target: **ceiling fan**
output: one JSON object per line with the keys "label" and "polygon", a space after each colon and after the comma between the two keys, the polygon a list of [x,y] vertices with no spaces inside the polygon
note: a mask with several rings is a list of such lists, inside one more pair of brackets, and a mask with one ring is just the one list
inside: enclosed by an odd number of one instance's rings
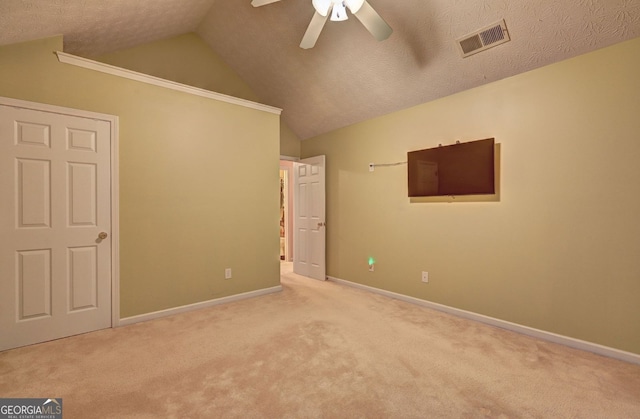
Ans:
{"label": "ceiling fan", "polygon": [[[366,0],[312,0],[315,13],[304,35],[300,45],[301,48],[306,49],[312,48],[315,44],[325,24],[330,12],[332,21],[342,21],[348,19],[346,8],[355,16],[356,16],[369,32],[379,41],[387,39],[393,31],[385,21],[380,16]],[[252,0],[251,4],[255,7],[270,4],[281,0]]]}

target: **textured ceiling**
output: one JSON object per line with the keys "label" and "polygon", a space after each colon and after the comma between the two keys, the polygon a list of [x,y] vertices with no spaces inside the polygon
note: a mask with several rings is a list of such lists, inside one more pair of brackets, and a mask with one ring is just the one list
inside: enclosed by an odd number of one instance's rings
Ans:
{"label": "textured ceiling", "polygon": [[[245,81],[266,104],[283,108],[283,119],[302,140],[345,126],[500,79],[625,40],[640,36],[640,0],[402,0],[368,0],[395,31],[388,40],[377,43],[355,17],[343,22],[328,21],[315,47],[307,51],[297,47],[314,12],[310,0],[286,0],[254,9],[247,0],[0,0],[0,45],[58,34],[65,35],[65,52],[91,57],[195,30]],[[461,58],[455,42],[457,38],[501,20],[505,20],[512,41],[467,58]]]}
{"label": "textured ceiling", "polygon": [[206,14],[210,9],[215,0],[0,0],[0,45],[64,34],[65,51],[77,55],[90,57],[131,47],[169,37],[195,31]]}

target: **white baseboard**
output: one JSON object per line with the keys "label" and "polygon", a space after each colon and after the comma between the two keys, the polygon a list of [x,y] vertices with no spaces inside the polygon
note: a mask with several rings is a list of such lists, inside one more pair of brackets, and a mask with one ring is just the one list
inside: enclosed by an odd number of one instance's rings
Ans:
{"label": "white baseboard", "polygon": [[120,319],[117,326],[123,326],[155,319],[177,314],[201,309],[218,305],[242,300],[252,298],[282,291],[282,286],[278,285],[273,287],[262,289],[205,301],[177,307],[143,314]]}
{"label": "white baseboard", "polygon": [[640,355],[593,343],[529,327],[468,311],[389,291],[329,276],[326,277],[330,280],[349,286],[421,306],[490,325],[547,341],[560,344],[577,349],[640,365]]}

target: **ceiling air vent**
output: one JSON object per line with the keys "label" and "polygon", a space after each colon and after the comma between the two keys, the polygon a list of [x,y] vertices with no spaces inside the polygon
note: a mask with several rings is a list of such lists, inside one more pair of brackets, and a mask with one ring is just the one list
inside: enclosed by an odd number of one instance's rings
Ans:
{"label": "ceiling air vent", "polygon": [[480,52],[509,41],[510,39],[504,20],[501,21],[458,39],[457,41],[461,54],[463,58]]}

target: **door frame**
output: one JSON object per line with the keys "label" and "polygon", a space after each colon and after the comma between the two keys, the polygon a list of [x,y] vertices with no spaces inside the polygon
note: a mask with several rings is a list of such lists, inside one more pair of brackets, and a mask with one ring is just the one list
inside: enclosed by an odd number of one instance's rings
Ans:
{"label": "door frame", "polygon": [[118,162],[119,120],[117,116],[53,105],[10,98],[0,96],[0,104],[7,106],[85,118],[109,122],[111,128],[110,145],[110,169],[111,173],[110,184],[110,191],[111,207],[110,211],[111,221],[111,327],[117,327],[120,322],[120,295],[119,284],[120,280],[119,247],[119,166]]}

